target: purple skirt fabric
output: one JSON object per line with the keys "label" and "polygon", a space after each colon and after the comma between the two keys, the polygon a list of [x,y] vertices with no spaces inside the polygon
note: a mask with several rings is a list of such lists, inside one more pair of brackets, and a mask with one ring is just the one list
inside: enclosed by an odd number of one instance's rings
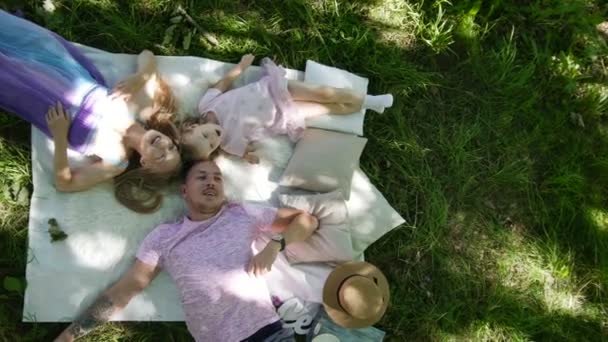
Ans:
{"label": "purple skirt fabric", "polygon": [[72,119],[68,140],[71,147],[79,152],[86,153],[90,138],[95,130],[99,116],[103,114],[95,112],[95,103],[106,98],[107,92],[104,78],[91,62],[70,43],[58,35],[35,24],[0,10],[0,108],[16,115],[29,122],[46,134],[50,135],[45,119],[45,115],[50,107],[60,101],[69,112]]}

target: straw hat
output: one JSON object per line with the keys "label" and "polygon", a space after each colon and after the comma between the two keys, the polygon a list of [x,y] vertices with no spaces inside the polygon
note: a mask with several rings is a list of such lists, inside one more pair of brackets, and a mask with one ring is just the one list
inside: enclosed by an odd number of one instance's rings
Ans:
{"label": "straw hat", "polygon": [[386,311],[390,297],[389,287],[386,277],[376,266],[366,262],[347,262],[336,267],[329,276],[324,286],[323,293],[323,304],[328,315],[336,324],[348,328],[361,328],[371,326],[380,320]]}

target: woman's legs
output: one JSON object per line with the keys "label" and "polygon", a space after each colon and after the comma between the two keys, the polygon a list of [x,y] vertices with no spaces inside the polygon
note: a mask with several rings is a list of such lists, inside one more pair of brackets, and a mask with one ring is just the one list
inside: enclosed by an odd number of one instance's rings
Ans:
{"label": "woman's legs", "polygon": [[[63,98],[54,93],[55,89],[63,89],[67,91],[66,87],[58,81],[50,78],[44,73],[35,71],[35,66],[28,66],[21,63],[0,53],[0,108],[13,113],[28,122],[35,126],[46,134],[50,136],[46,122],[45,116],[50,106],[54,106],[58,100]],[[64,103],[65,108],[71,108],[72,103]]]}
{"label": "woman's legs", "polygon": [[2,22],[2,30],[0,30],[0,51],[7,57],[30,63],[35,63],[47,69],[52,70],[68,80],[79,80],[106,86],[103,77],[96,68],[77,48],[55,33],[26,20],[0,10],[0,22]]}
{"label": "woman's legs", "polygon": [[78,50],[69,43],[50,31],[0,10],[0,20],[2,28],[0,32],[0,108],[9,111],[30,123],[49,136],[45,115],[50,107],[56,105],[59,100],[71,114],[72,121],[68,138],[70,146],[80,151],[86,149],[89,135],[96,126],[94,108],[99,99],[104,99],[106,90],[96,82],[103,82],[103,78],[94,67]]}

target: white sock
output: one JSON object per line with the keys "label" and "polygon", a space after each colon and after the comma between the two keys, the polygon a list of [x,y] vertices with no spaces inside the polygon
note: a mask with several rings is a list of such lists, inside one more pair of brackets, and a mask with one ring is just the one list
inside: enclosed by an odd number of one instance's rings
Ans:
{"label": "white sock", "polygon": [[363,107],[367,109],[370,109],[379,113],[383,113],[385,108],[390,108],[393,103],[393,96],[390,94],[385,94],[381,95],[376,95],[378,96],[370,95],[366,95],[364,100]]}

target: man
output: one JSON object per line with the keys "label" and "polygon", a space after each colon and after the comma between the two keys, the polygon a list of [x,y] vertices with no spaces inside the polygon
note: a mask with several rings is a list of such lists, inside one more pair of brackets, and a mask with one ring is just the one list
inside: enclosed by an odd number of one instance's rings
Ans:
{"label": "man", "polygon": [[[181,222],[160,225],[145,238],[136,254],[137,258],[132,267],[112,286],[108,289],[58,337],[56,341],[71,341],[86,334],[99,325],[109,320],[113,314],[125,307],[132,298],[146,288],[162,269],[167,271],[178,287],[189,331],[197,341],[291,341],[294,336],[282,329],[264,280],[259,276],[270,269],[278,254],[288,244],[306,239],[318,228],[318,220],[308,213],[294,209],[262,207],[239,203],[230,203],[225,200],[222,173],[213,161],[201,161],[185,167],[181,191],[189,213]],[[261,252],[254,256],[250,246],[260,231],[270,231],[276,234]]]}

